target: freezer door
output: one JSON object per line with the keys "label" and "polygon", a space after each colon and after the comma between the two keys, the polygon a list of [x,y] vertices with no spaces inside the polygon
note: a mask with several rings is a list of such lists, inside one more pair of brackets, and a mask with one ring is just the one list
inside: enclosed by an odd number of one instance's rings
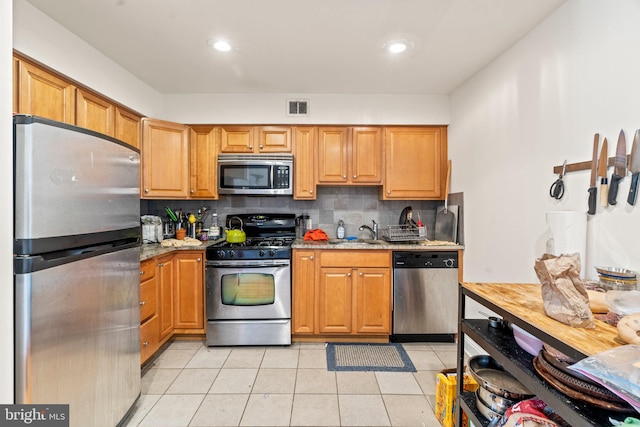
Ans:
{"label": "freezer door", "polygon": [[[118,230],[127,230],[126,235],[140,227],[139,196],[139,176],[140,158],[137,150],[112,138],[80,128],[43,119],[33,118],[24,121],[24,116],[16,116],[14,125],[15,191],[14,233],[17,247],[13,253],[22,254],[40,253],[52,250],[47,247],[39,248],[37,243],[54,240],[62,236],[76,236],[67,244],[78,246],[122,238],[124,233]],[[83,241],[83,236],[87,238],[88,242]]]}
{"label": "freezer door", "polygon": [[71,426],[115,426],[133,405],[140,394],[139,311],[139,247],[114,251],[26,274],[15,274],[15,365],[16,403],[69,404]]}

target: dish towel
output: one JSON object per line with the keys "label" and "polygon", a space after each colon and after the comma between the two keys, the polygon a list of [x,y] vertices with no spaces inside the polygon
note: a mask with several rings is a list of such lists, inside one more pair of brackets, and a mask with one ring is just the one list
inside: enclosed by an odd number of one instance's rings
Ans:
{"label": "dish towel", "polygon": [[305,241],[327,241],[329,240],[327,234],[321,229],[314,229],[306,232],[304,238]]}

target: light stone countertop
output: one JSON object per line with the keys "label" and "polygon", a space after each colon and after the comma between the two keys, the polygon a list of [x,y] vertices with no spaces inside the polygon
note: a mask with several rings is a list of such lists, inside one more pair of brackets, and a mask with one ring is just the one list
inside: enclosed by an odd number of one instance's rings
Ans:
{"label": "light stone countertop", "polygon": [[338,241],[338,239],[331,239],[328,241],[305,241],[302,239],[296,239],[292,245],[292,249],[315,249],[348,250],[421,250],[429,251],[440,250],[463,250],[464,246],[452,242],[432,241],[413,242],[403,243],[394,243],[383,240],[361,240],[353,242],[345,241]]}
{"label": "light stone countertop", "polygon": [[[423,250],[427,251],[444,250],[463,250],[465,246],[449,242],[429,241],[406,243],[393,243],[382,240],[349,242],[345,240],[344,242],[336,243],[338,239],[330,239],[330,241],[305,241],[302,239],[296,239],[292,245],[292,249],[318,249],[341,250]],[[196,245],[176,247],[163,247],[160,243],[144,244],[140,246],[140,262],[154,257],[167,254],[175,251],[188,250],[205,250],[210,246],[225,240],[225,238],[215,240],[202,242],[202,245]]]}
{"label": "light stone countertop", "polygon": [[140,250],[140,261],[142,261],[158,256],[170,253],[175,251],[190,250],[206,250],[206,248],[219,242],[224,241],[224,239],[218,239],[211,241],[205,241],[200,245],[187,245],[179,247],[164,247],[158,243],[145,244],[141,245]]}

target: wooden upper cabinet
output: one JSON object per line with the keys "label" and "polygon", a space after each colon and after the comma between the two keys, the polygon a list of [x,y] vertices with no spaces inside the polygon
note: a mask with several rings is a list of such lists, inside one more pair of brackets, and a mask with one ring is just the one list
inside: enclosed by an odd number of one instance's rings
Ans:
{"label": "wooden upper cabinet", "polygon": [[20,60],[18,66],[18,79],[17,112],[21,114],[27,114],[34,115],[70,124],[75,124],[75,95],[76,87],[69,82],[53,74],[27,62]]}
{"label": "wooden upper cabinet", "polygon": [[391,127],[385,129],[385,172],[384,185],[381,190],[381,199],[419,200],[424,199],[443,199],[443,179],[446,172],[447,150],[447,129],[443,125],[434,127]]}
{"label": "wooden upper cabinet", "polygon": [[139,149],[141,148],[141,117],[126,110],[116,107],[115,110],[115,138],[127,143],[132,146]]}
{"label": "wooden upper cabinet", "polygon": [[19,80],[18,76],[19,76],[20,63],[19,58],[13,57],[12,67],[13,85],[12,90],[13,102],[13,106],[12,108],[13,112],[19,112],[18,100],[19,90]]}
{"label": "wooden upper cabinet", "polygon": [[82,89],[78,88],[76,91],[76,125],[88,129],[110,136],[115,136],[115,108],[113,104],[100,97]]}
{"label": "wooden upper cabinet", "polygon": [[146,118],[143,121],[143,134],[141,154],[142,181],[141,198],[171,198],[180,199],[189,197],[189,129],[186,125]]}
{"label": "wooden upper cabinet", "polygon": [[216,134],[218,129],[208,126],[191,126],[190,144],[190,198],[218,199],[217,184],[217,163]]}
{"label": "wooden upper cabinet", "polygon": [[382,181],[383,164],[382,149],[382,128],[370,127],[320,127],[318,131],[318,184],[379,185]]}
{"label": "wooden upper cabinet", "polygon": [[382,148],[382,129],[373,127],[355,127],[352,129],[351,174],[352,183],[365,183],[380,184],[382,181],[383,163]]}
{"label": "wooden upper cabinet", "polygon": [[318,155],[317,159],[318,175],[318,183],[332,183],[336,184],[348,182],[348,146],[350,139],[350,128],[346,127],[320,127],[318,130]]}
{"label": "wooden upper cabinet", "polygon": [[254,126],[225,126],[219,128],[220,136],[220,153],[254,153],[255,137]]}
{"label": "wooden upper cabinet", "polygon": [[292,148],[292,131],[290,126],[264,126],[260,127],[252,126],[224,126],[219,128],[220,136],[220,153],[241,153],[250,154],[291,152]]}
{"label": "wooden upper cabinet", "polygon": [[316,200],[316,192],[315,169],[316,165],[315,156],[315,151],[317,136],[317,128],[313,127],[297,127],[293,129],[294,142],[293,143],[294,165],[294,181],[293,198],[297,200],[305,199],[312,200]]}
{"label": "wooden upper cabinet", "polygon": [[292,151],[292,136],[291,138],[292,131],[290,126],[264,126],[258,128],[258,141],[257,152],[262,153],[278,152],[280,153]]}

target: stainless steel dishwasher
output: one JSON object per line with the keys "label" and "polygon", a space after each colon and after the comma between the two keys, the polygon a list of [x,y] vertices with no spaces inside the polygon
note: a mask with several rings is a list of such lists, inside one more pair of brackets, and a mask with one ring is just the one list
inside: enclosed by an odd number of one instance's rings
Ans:
{"label": "stainless steel dishwasher", "polygon": [[393,329],[391,340],[398,342],[424,341],[441,342],[453,342],[457,333],[458,289],[458,253],[454,251],[393,251]]}

